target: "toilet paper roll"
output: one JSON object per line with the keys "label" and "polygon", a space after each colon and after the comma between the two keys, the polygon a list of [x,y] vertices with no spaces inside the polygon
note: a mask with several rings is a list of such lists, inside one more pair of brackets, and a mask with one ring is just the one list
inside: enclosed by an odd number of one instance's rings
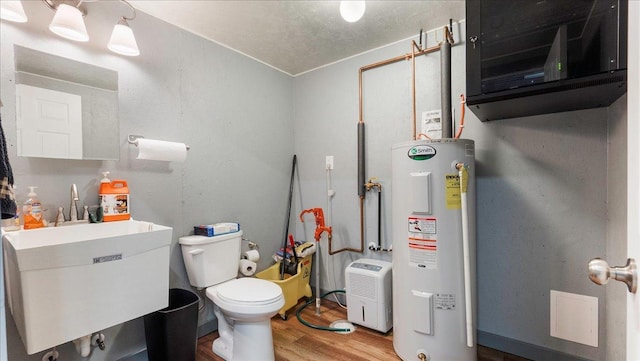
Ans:
{"label": "toilet paper roll", "polygon": [[242,258],[245,259],[255,262],[259,262],[260,258],[259,252],[256,250],[251,250],[244,252],[244,253]]}
{"label": "toilet paper roll", "polygon": [[187,147],[184,143],[172,142],[140,138],[137,141],[137,146],[139,151],[137,159],[154,160],[181,162],[185,161],[187,154]]}
{"label": "toilet paper roll", "polygon": [[255,274],[257,265],[255,262],[246,259],[242,259],[240,260],[239,271],[240,273],[245,276],[251,276]]}

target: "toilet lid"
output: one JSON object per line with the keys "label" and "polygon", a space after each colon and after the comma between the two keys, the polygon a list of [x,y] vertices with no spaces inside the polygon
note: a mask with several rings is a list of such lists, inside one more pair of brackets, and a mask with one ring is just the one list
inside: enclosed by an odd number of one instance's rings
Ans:
{"label": "toilet lid", "polygon": [[264,304],[272,303],[282,297],[282,291],[279,286],[272,282],[255,278],[240,278],[220,285],[216,288],[217,296],[221,298],[224,302],[239,303]]}

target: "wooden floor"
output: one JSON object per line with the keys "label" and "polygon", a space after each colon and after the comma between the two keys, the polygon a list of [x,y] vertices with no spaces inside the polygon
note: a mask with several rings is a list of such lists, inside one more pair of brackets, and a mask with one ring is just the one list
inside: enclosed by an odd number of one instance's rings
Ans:
{"label": "wooden floor", "polygon": [[[295,315],[296,306],[290,312],[289,319],[285,321],[277,314],[272,320],[272,325],[276,360],[281,361],[369,361],[373,360],[388,361],[401,360],[394,351],[392,341],[392,331],[385,334],[362,327],[356,325],[355,332],[348,334],[343,334],[313,329],[300,323]],[[315,315],[315,305],[309,305],[301,314],[303,319],[311,324],[329,326],[332,321],[347,319],[346,310],[341,308],[338,304],[327,300],[323,300],[320,317]],[[199,339],[198,343],[196,361],[223,361],[223,359],[213,353],[211,348],[213,340],[218,337],[218,333],[214,332]],[[484,347],[478,345],[478,361],[526,361],[526,359]]]}

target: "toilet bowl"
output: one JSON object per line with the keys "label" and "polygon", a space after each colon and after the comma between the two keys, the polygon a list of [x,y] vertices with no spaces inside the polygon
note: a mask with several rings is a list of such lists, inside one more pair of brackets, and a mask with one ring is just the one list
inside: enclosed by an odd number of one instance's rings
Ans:
{"label": "toilet bowl", "polygon": [[218,320],[218,330],[220,337],[214,340],[212,347],[213,352],[226,360],[240,361],[275,360],[274,355],[272,332],[270,319],[278,312],[285,302],[281,288],[273,282],[254,278],[239,278],[206,288],[206,295],[214,304],[214,313]]}
{"label": "toilet bowl", "polygon": [[241,241],[244,232],[240,231],[208,237],[196,235],[180,237],[181,249],[190,284],[194,287],[201,289],[206,288],[206,296],[214,303],[214,313],[218,321],[218,330],[220,337],[214,340],[212,347],[214,353],[226,360],[240,361],[275,360],[270,319],[284,306],[285,300],[281,288],[273,282],[255,278],[244,278],[236,279],[239,270]]}

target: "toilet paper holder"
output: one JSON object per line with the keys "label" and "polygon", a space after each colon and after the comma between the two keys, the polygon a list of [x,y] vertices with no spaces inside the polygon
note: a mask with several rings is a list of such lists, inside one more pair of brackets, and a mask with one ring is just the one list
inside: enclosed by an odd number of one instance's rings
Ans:
{"label": "toilet paper holder", "polygon": [[[135,135],[129,134],[128,137],[128,142],[133,145],[138,146],[138,139],[143,138],[144,140],[144,136],[139,135]],[[189,150],[190,150],[190,146],[186,145],[186,149]]]}

